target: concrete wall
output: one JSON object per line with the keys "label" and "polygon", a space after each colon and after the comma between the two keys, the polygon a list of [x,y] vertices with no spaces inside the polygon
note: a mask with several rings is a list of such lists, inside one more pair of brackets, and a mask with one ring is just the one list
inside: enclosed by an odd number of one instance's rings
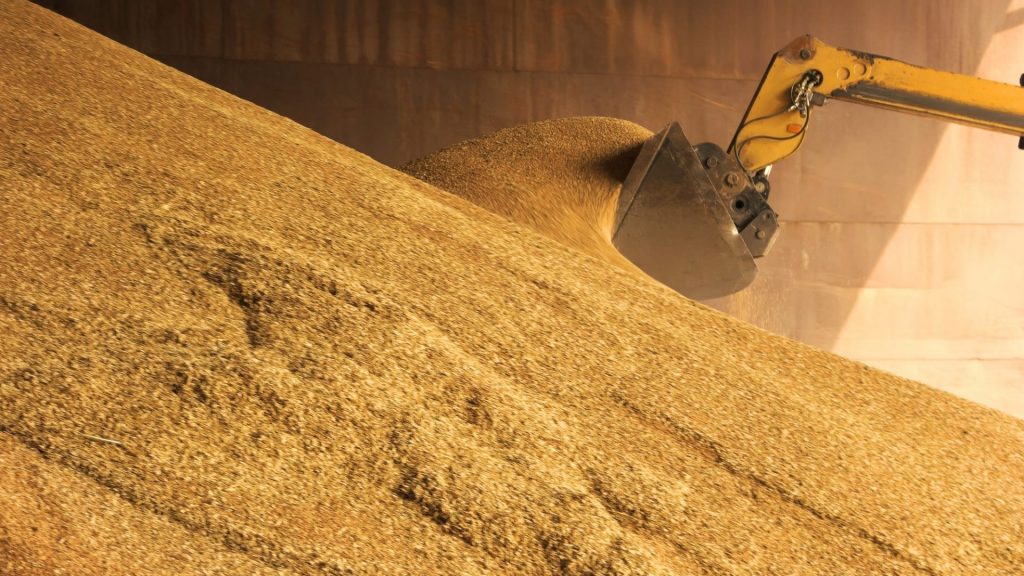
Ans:
{"label": "concrete wall", "polygon": [[[517,123],[562,116],[599,114],[627,118],[654,129],[679,119],[691,140],[727,143],[771,53],[799,34],[812,33],[833,44],[897,57],[917,64],[1014,82],[1023,71],[1024,7],[1018,0],[850,0],[840,3],[804,0],[391,0],[160,0],[48,0],[39,2],[197,77],[292,118],[388,164],[397,165],[447,145]],[[1017,248],[1024,242],[1024,162],[1013,138],[842,103],[833,103],[816,114],[803,149],[773,172],[773,202],[783,218],[784,232],[754,285],[742,294],[710,303],[757,325],[925,382],[1024,417],[1024,271]]]}

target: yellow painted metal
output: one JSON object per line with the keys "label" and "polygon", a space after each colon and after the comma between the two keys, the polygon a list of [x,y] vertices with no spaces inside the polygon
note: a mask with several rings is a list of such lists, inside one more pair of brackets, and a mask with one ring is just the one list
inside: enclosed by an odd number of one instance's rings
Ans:
{"label": "yellow painted metal", "polygon": [[809,118],[793,107],[791,91],[809,71],[821,72],[821,84],[812,90],[816,95],[935,117],[992,130],[1024,136],[1024,87],[920,67],[888,58],[830,46],[811,36],[804,36],[793,41],[774,56],[728,149],[747,171],[753,173],[793,153],[802,143]]}

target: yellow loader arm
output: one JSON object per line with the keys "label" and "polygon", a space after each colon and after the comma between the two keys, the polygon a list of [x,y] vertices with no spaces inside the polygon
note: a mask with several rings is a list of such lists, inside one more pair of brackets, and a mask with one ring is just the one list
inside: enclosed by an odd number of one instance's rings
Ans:
{"label": "yellow loader arm", "polygon": [[757,274],[754,259],[768,254],[778,233],[778,216],[768,204],[770,166],[796,151],[803,142],[813,110],[831,98],[929,116],[1024,137],[1024,87],[920,67],[889,58],[830,46],[808,35],[795,40],[774,55],[727,150],[708,142],[692,147],[677,123],[672,123],[644,145],[621,189],[612,236],[614,246],[647,274],[688,297],[702,299],[723,296],[746,287]]}
{"label": "yellow loader arm", "polygon": [[812,108],[833,99],[871,105],[898,111],[930,116],[973,126],[1020,136],[1024,133],[1024,94],[1021,87],[917,66],[885,57],[830,46],[811,36],[804,36],[795,40],[774,55],[728,149],[748,172],[754,173],[793,153],[802,143]]}

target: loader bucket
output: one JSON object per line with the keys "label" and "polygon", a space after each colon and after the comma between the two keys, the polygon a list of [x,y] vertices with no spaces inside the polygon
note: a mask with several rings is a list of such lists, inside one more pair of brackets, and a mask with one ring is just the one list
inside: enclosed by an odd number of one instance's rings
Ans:
{"label": "loader bucket", "polygon": [[701,300],[724,296],[739,291],[751,283],[758,271],[753,258],[695,151],[684,135],[678,123],[672,123],[644,145],[622,187],[613,232],[613,243],[622,254],[650,276],[689,298]]}

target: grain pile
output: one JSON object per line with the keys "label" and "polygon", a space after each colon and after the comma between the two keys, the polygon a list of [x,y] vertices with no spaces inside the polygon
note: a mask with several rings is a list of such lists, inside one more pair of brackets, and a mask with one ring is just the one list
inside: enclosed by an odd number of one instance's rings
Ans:
{"label": "grain pile", "polygon": [[20,0],[0,0],[0,495],[0,574],[150,574],[1014,574],[1024,565],[1024,422],[751,328],[382,165],[301,127],[182,75]]}
{"label": "grain pile", "polygon": [[611,241],[620,188],[644,142],[652,136],[652,132],[627,121],[608,118],[569,118],[528,124],[505,129],[483,138],[466,141],[410,163],[401,169],[407,173],[514,221],[526,225],[559,242],[636,274],[647,276],[619,253]]}

